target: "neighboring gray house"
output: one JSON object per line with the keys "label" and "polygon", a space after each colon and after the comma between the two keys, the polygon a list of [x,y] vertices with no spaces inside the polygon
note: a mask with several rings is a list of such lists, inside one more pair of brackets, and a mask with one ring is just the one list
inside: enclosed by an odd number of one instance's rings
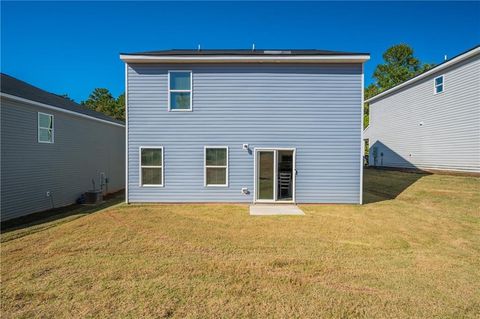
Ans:
{"label": "neighboring gray house", "polygon": [[5,74],[1,74],[0,108],[1,112],[1,221],[71,204],[83,193],[92,189],[92,178],[95,182],[98,189],[102,183],[104,192],[114,192],[124,188],[125,180],[125,130],[124,123],[97,112],[89,110],[74,102],[54,94],[49,93]]}
{"label": "neighboring gray house", "polygon": [[239,202],[362,203],[362,131],[363,63],[369,59],[369,54],[311,50],[168,50],[120,55],[126,66],[127,118],[127,202]]}
{"label": "neighboring gray house", "polygon": [[369,145],[369,165],[375,166],[461,171],[470,172],[480,172],[480,45],[437,66],[430,70],[367,100],[370,105],[370,123],[363,134]]}

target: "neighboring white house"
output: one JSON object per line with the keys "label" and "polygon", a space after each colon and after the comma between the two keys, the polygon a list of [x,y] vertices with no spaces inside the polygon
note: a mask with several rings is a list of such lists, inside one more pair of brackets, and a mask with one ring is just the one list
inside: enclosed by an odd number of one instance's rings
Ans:
{"label": "neighboring white house", "polygon": [[477,46],[403,83],[381,93],[367,100],[370,105],[370,124],[364,131],[364,139],[370,144],[369,165],[374,166],[480,172],[480,46]]}
{"label": "neighboring white house", "polygon": [[88,109],[68,99],[48,92],[5,74],[1,73],[0,80],[0,133],[1,155],[0,186],[0,218],[2,222],[35,213],[72,204],[85,192],[93,188],[100,189],[105,193],[117,192],[125,187],[125,126],[123,122],[111,118],[106,115]]}

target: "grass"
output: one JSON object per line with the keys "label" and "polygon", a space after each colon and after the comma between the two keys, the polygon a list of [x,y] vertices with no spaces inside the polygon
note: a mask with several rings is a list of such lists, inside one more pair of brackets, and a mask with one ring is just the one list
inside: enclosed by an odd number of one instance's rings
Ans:
{"label": "grass", "polygon": [[10,239],[2,244],[1,291],[2,318],[59,317],[169,317],[188,318],[225,317],[363,318],[478,318],[480,311],[480,178],[367,170],[365,174],[365,205],[303,205],[306,216],[249,217],[247,205],[120,205],[17,238],[9,232]]}
{"label": "grass", "polygon": [[35,214],[28,215],[18,219],[12,220],[2,223],[2,234],[0,240],[2,243],[41,231],[73,220],[117,204],[125,202],[123,190],[112,194],[107,195],[102,203],[98,205],[86,205],[74,204],[67,206],[53,209]]}

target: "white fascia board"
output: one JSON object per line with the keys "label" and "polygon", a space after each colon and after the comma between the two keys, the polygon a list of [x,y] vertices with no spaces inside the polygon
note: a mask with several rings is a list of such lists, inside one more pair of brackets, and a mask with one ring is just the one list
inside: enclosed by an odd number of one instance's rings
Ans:
{"label": "white fascia board", "polygon": [[120,59],[127,63],[364,63],[370,59],[370,55],[351,55],[299,56],[218,56],[159,56],[137,55],[120,55]]}
{"label": "white fascia board", "polygon": [[12,95],[6,93],[0,92],[0,97],[2,97],[10,99],[17,102],[25,103],[56,111],[88,119],[100,122],[117,126],[121,127],[125,127],[125,125],[118,123],[113,122],[106,120],[101,119],[84,114],[68,110],[50,105],[27,99]]}
{"label": "white fascia board", "polygon": [[398,85],[383,92],[364,101],[364,102],[369,103],[391,93],[411,84],[421,80],[433,74],[441,71],[473,56],[480,53],[480,47],[478,47],[454,58],[449,61],[443,63],[417,76]]}

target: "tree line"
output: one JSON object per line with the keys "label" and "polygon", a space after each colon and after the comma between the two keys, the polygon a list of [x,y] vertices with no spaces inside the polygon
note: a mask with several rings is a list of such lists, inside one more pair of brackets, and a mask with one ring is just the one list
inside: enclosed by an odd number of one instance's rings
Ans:
{"label": "tree line", "polygon": [[[373,74],[373,82],[364,89],[364,96],[365,100],[407,80],[433,67],[435,64],[423,63],[414,55],[414,51],[408,44],[398,44],[387,49],[383,54],[383,63],[378,65]],[[125,94],[123,93],[116,98],[105,88],[95,88],[89,96],[87,100],[81,102],[81,104],[88,108],[105,114],[113,118],[120,120],[125,120]],[[364,127],[367,127],[369,122],[369,108],[368,103],[364,103]]]}
{"label": "tree line", "polygon": [[105,114],[115,119],[125,121],[125,93],[123,93],[116,98],[112,95],[108,89],[104,88],[95,88],[89,96],[87,100],[80,103],[89,109]]}

